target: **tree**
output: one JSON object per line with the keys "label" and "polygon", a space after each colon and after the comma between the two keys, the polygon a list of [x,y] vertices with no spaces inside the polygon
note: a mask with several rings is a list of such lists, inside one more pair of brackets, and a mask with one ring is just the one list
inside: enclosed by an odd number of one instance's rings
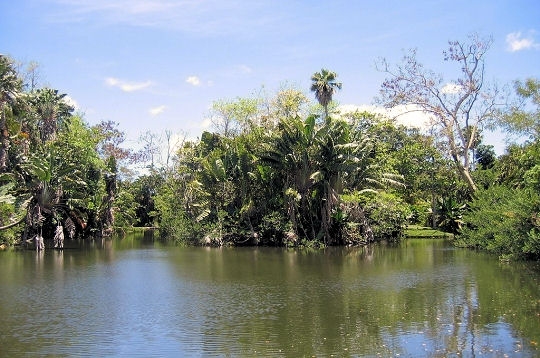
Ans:
{"label": "tree", "polygon": [[14,134],[10,132],[10,117],[12,113],[12,107],[16,101],[21,89],[21,82],[17,75],[12,62],[8,57],[0,54],[0,172],[4,172],[7,170],[8,162],[8,153],[10,146],[10,136]]}
{"label": "tree", "polygon": [[225,137],[232,137],[239,134],[243,131],[245,131],[258,124],[257,121],[258,107],[260,100],[256,98],[245,98],[237,97],[236,99],[230,100],[220,100],[213,102],[211,112],[211,121],[216,130]]}
{"label": "tree", "polygon": [[404,56],[402,64],[391,67],[384,58],[378,67],[389,76],[382,84],[378,101],[387,107],[407,106],[408,112],[415,111],[423,112],[431,117],[431,125],[446,148],[447,153],[452,159],[459,174],[472,193],[478,189],[471,175],[472,149],[476,143],[478,131],[487,126],[494,124],[499,108],[501,93],[497,87],[489,87],[485,80],[485,72],[484,61],[486,53],[492,44],[492,39],[481,39],[476,34],[469,38],[470,42],[450,41],[448,51],[444,52],[444,60],[456,63],[460,69],[459,75],[452,81],[444,81],[443,77],[431,70],[427,70],[416,58],[416,50],[411,50]]}
{"label": "tree", "polygon": [[[515,82],[515,88],[520,100],[516,105],[512,106],[502,119],[501,124],[511,132],[519,135],[523,135],[527,136],[531,139],[538,140],[540,137],[540,79],[530,78],[524,82],[518,81]],[[526,107],[528,101],[535,108],[528,111]]]}
{"label": "tree", "polygon": [[105,149],[108,140],[114,145],[124,135],[111,131],[90,128],[81,117],[71,115],[74,109],[67,101],[67,95],[50,88],[36,89],[37,81],[36,64],[32,63],[28,68],[29,74],[24,85],[12,60],[0,54],[0,223],[1,239],[9,238],[9,242],[15,242],[15,237],[7,237],[13,233],[12,227],[22,224],[16,239],[26,243],[28,239],[35,241],[37,248],[43,248],[45,239],[54,239],[55,248],[63,248],[64,233],[72,239],[77,232],[86,235],[90,234],[105,235],[110,233],[114,221],[113,206],[116,195],[116,158]]}
{"label": "tree", "polygon": [[328,117],[328,106],[332,99],[333,95],[337,90],[342,88],[342,83],[336,81],[337,74],[333,72],[326,69],[321,69],[321,71],[313,74],[311,78],[312,83],[311,87],[311,91],[315,93],[315,96],[321,106],[323,106],[325,114],[325,119],[329,118]]}
{"label": "tree", "polygon": [[35,90],[39,87],[41,75],[40,74],[40,66],[38,62],[34,61],[30,61],[26,63],[22,61],[15,61],[14,63],[15,69],[21,79],[22,83],[22,87],[25,92],[31,92]]}
{"label": "tree", "polygon": [[60,125],[64,124],[70,117],[74,109],[73,107],[66,102],[66,94],[59,94],[58,91],[50,88],[43,88],[35,91],[31,97],[31,102],[35,110],[38,117],[38,124],[40,131],[40,135],[42,142],[46,142],[55,139]]}
{"label": "tree", "polygon": [[128,160],[133,154],[131,150],[122,148],[121,146],[125,140],[125,133],[118,129],[118,123],[111,121],[102,121],[97,125],[92,127],[98,137],[101,139],[98,148],[98,152],[103,159],[114,157],[117,163]]}
{"label": "tree", "polygon": [[465,226],[458,241],[459,246],[477,247],[500,254],[502,259],[514,259],[519,258],[536,259],[540,258],[540,198],[539,194],[540,186],[540,116],[540,81],[530,78],[526,82],[516,82],[516,88],[520,101],[505,114],[501,122],[509,131],[521,135],[527,135],[531,140],[520,145],[512,144],[506,149],[506,153],[493,162],[489,160],[490,155],[485,156],[495,179],[483,190],[479,190],[464,216]]}
{"label": "tree", "polygon": [[272,110],[270,114],[274,119],[287,118],[292,118],[301,116],[304,114],[303,107],[308,103],[308,99],[303,92],[293,87],[282,87],[271,101],[271,108]]}
{"label": "tree", "polygon": [[139,136],[139,142],[143,144],[143,149],[139,152],[140,156],[140,160],[146,162],[150,162],[149,167],[151,171],[155,169],[155,162],[160,153],[160,148],[159,144],[161,141],[161,139],[157,133],[152,132],[149,130]]}
{"label": "tree", "polygon": [[496,154],[492,145],[488,145],[480,144],[477,148],[475,155],[476,162],[478,163],[481,169],[490,169],[494,164],[496,160]]}

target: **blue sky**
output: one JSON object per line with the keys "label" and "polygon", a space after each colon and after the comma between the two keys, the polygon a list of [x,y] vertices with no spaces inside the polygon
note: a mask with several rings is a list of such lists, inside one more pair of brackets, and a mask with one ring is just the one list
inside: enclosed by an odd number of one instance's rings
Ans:
{"label": "blue sky", "polygon": [[344,88],[333,97],[342,105],[371,105],[385,76],[374,68],[376,60],[383,57],[396,64],[406,49],[417,48],[419,59],[428,67],[444,73],[445,69],[442,54],[449,40],[465,40],[472,33],[493,37],[494,42],[486,58],[486,78],[502,84],[529,77],[540,77],[540,0],[428,0],[356,1],[168,0],[19,0],[0,2],[0,52],[22,61],[36,61],[40,64],[41,81],[72,97],[91,125],[107,119],[117,122],[134,146],[139,135],[148,130],[159,133],[166,129],[196,137],[206,128],[208,111],[212,101],[256,94],[263,86],[270,95],[286,82],[309,93],[310,75],[324,67],[337,72]]}

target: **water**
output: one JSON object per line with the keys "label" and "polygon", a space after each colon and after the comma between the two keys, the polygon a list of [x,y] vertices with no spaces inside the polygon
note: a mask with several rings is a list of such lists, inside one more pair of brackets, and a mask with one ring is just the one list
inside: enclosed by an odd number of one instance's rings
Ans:
{"label": "water", "polygon": [[408,240],[398,247],[334,248],[319,252],[310,252],[271,248],[190,248],[168,247],[152,240],[131,236],[121,240],[76,243],[62,252],[50,250],[40,254],[33,251],[0,252],[0,356],[104,356],[252,356],[293,357],[310,356],[393,357],[458,357],[462,356],[531,357],[540,356],[540,269],[536,263],[500,263],[496,258],[480,253],[454,248],[442,240]]}

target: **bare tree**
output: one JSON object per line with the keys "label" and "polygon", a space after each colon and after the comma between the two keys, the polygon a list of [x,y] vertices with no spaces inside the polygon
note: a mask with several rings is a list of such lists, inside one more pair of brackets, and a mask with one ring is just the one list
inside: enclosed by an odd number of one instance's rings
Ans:
{"label": "bare tree", "polygon": [[160,136],[157,134],[149,130],[140,135],[139,142],[143,144],[143,148],[138,152],[139,154],[138,158],[140,162],[150,162],[149,168],[152,170],[155,169],[156,156],[159,156],[160,152],[159,144],[161,140]]}
{"label": "bare tree", "polygon": [[166,142],[166,148],[164,148],[165,152],[165,162],[164,164],[166,169],[170,169],[172,164],[171,163],[176,152],[183,144],[186,141],[187,135],[186,133],[180,133],[175,135],[171,130],[165,130],[164,135]]}
{"label": "bare tree", "polygon": [[21,62],[18,72],[22,78],[23,82],[23,86],[25,90],[30,91],[30,92],[36,90],[41,84],[41,80],[40,65],[35,61],[31,61],[23,65]]}
{"label": "bare tree", "polygon": [[405,55],[401,64],[391,67],[384,58],[376,66],[388,76],[381,86],[378,102],[389,108],[400,106],[407,106],[407,112],[418,111],[429,115],[433,131],[446,149],[446,153],[451,157],[460,175],[472,193],[478,189],[470,173],[473,160],[472,151],[477,142],[479,130],[494,124],[501,104],[505,98],[497,86],[488,86],[485,80],[485,56],[492,43],[492,38],[483,39],[476,35],[471,35],[468,43],[457,41],[450,41],[448,50],[443,52],[444,60],[456,63],[460,67],[456,78],[451,81],[445,81],[443,76],[425,68],[416,58],[416,50],[411,50]]}

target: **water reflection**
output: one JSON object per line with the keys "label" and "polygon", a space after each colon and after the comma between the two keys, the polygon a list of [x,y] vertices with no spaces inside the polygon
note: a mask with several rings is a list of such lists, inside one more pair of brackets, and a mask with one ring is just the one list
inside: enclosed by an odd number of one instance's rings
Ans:
{"label": "water reflection", "polygon": [[170,248],[149,235],[144,238],[128,236],[121,239],[79,243],[79,247],[61,251],[0,253],[0,325],[7,328],[0,333],[0,356],[26,355],[91,356],[177,356],[181,353],[190,356],[396,356],[474,356],[484,354],[495,356],[533,356],[538,354],[537,338],[540,334],[540,296],[538,267],[517,263],[510,265],[501,263],[489,256],[465,250],[456,250],[439,240],[408,240],[399,247],[333,248],[320,252],[264,248]]}

